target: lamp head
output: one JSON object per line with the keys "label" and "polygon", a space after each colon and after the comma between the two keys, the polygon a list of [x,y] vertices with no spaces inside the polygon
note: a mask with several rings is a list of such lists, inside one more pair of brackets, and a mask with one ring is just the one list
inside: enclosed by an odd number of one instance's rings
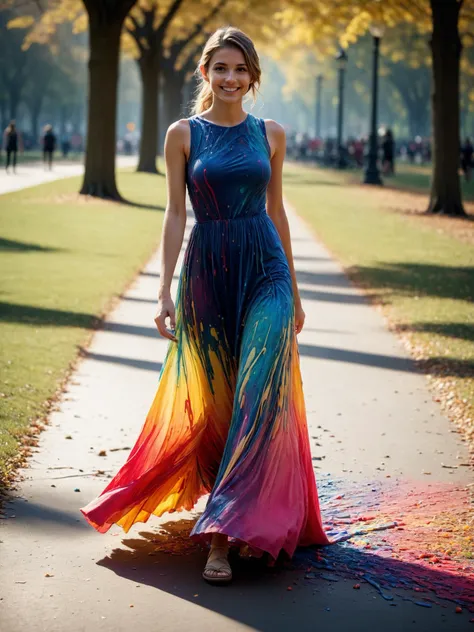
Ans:
{"label": "lamp head", "polygon": [[346,51],[341,47],[335,57],[336,62],[337,61],[339,69],[345,69],[346,65],[347,65],[348,57]]}
{"label": "lamp head", "polygon": [[378,38],[382,38],[385,32],[385,24],[381,21],[374,21],[369,25],[369,30],[373,37]]}

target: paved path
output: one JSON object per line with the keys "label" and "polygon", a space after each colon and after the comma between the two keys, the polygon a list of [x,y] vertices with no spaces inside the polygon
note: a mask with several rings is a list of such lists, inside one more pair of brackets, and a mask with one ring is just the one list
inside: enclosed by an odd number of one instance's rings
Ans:
{"label": "paved path", "polygon": [[[7,506],[7,520],[0,523],[0,630],[7,632],[54,632],[156,630],[162,632],[223,630],[300,631],[366,631],[370,626],[378,632],[465,630],[470,614],[455,615],[453,603],[428,609],[400,599],[394,603],[384,600],[373,586],[363,583],[360,590],[353,590],[354,580],[304,582],[301,571],[258,572],[250,562],[240,564],[234,584],[224,589],[205,585],[200,576],[206,553],[194,548],[183,552],[183,541],[169,536],[160,543],[159,526],[170,523],[168,530],[180,533],[191,516],[183,512],[134,526],[127,536],[114,527],[105,535],[96,534],[81,518],[78,509],[105,488],[107,478],[119,468],[140,429],[156,389],[158,373],[166,350],[166,342],[158,337],[153,321],[160,263],[155,255],[93,340],[40,441],[15,500]],[[299,339],[309,426],[318,480],[341,477],[362,489],[370,481],[398,477],[426,483],[428,470],[431,480],[443,484],[472,482],[469,468],[447,469],[440,465],[467,460],[467,452],[428,392],[424,377],[416,373],[400,343],[387,330],[380,315],[347,280],[336,263],[294,215],[290,214],[295,259],[308,322]]]}
{"label": "paved path", "polygon": [[[45,170],[41,162],[35,162],[21,163],[17,166],[16,173],[6,173],[4,165],[0,165],[0,195],[68,177],[82,175],[84,168],[82,162],[69,162],[61,160],[54,164],[52,171]],[[136,156],[119,156],[117,159],[117,166],[122,167],[136,165],[137,160]]]}

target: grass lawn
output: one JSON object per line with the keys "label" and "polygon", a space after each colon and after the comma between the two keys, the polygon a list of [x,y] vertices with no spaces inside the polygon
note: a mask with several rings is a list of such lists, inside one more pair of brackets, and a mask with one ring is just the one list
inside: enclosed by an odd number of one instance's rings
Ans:
{"label": "grass lawn", "polygon": [[[39,149],[35,149],[17,153],[17,164],[32,163],[43,161],[43,152]],[[56,149],[53,156],[53,163],[59,163],[66,164],[83,160],[84,156],[83,152],[70,152],[67,158],[64,158],[60,149]],[[6,152],[2,149],[0,156],[0,169],[5,169],[6,163]]]}
{"label": "grass lawn", "polygon": [[[400,162],[396,164],[396,175],[392,177],[383,177],[384,183],[387,187],[392,187],[396,189],[409,190],[417,192],[428,192],[430,189],[432,166],[413,165]],[[468,183],[462,175],[461,180],[461,186],[463,199],[467,201],[474,201],[474,178]]]}
{"label": "grass lawn", "polygon": [[111,303],[112,298],[121,293],[148,259],[159,242],[166,198],[164,177],[124,172],[119,174],[119,187],[125,198],[144,207],[81,198],[77,194],[81,178],[72,178],[1,196],[0,201],[1,226],[0,251],[2,275],[0,309],[2,347],[0,355],[1,384],[0,437],[0,481],[8,478],[13,460],[18,457],[18,444],[27,445],[34,438],[30,423],[45,416],[57,390],[77,355],[77,346],[86,343],[92,330]]}
{"label": "grass lawn", "polygon": [[[418,193],[429,193],[430,187],[432,169],[432,165],[414,165],[406,163],[396,162],[396,175],[389,177],[382,176],[385,189],[393,189]],[[323,179],[355,185],[361,184],[364,174],[363,170],[355,170],[339,171],[334,169],[317,167],[316,168],[321,171],[326,175]],[[466,182],[463,175],[460,180],[463,199],[468,202],[474,202],[474,175],[470,182]],[[314,167],[311,163],[306,163],[308,167]],[[428,200],[423,203],[427,206]]]}
{"label": "grass lawn", "polygon": [[467,220],[425,216],[416,210],[416,205],[425,208],[426,197],[364,186],[347,184],[347,175],[288,163],[284,175],[284,193],[289,202],[342,264],[354,280],[374,293],[377,301],[385,305],[384,311],[395,329],[403,336],[423,371],[430,375],[447,412],[457,423],[466,438],[474,445],[474,225],[473,216]]}

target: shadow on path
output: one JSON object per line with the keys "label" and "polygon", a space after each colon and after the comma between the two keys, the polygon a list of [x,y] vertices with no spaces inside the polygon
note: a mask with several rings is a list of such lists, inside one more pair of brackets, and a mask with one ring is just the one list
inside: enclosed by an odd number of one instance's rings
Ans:
{"label": "shadow on path", "polygon": [[334,348],[304,344],[298,344],[299,350],[301,355],[327,360],[351,363],[390,370],[417,373],[433,373],[446,376],[471,377],[474,373],[474,366],[472,362],[453,358],[436,357],[417,361],[407,358],[369,353],[338,348]]}
{"label": "shadow on path", "polygon": [[[424,601],[428,607],[421,609],[388,607],[396,604],[390,588],[379,590],[384,599],[372,597],[374,590],[361,579],[361,573],[375,563],[373,553],[351,547],[350,554],[351,569],[346,566],[344,548],[338,545],[300,549],[296,560],[292,563],[280,558],[272,568],[266,565],[266,559],[242,558],[232,548],[229,559],[232,565],[234,579],[232,585],[226,588],[208,585],[200,578],[208,552],[187,537],[194,521],[181,520],[164,524],[159,532],[142,531],[135,537],[122,539],[122,548],[117,548],[96,563],[134,584],[142,583],[248,626],[252,629],[264,632],[296,630],[364,630],[366,624],[354,628],[354,617],[367,623],[367,608],[370,600],[370,618],[382,624],[385,632],[398,632],[407,625],[417,623],[416,629],[425,631],[438,629],[440,618],[447,615],[429,604],[431,593],[420,595],[414,591],[413,581],[407,582],[404,590],[402,581],[408,577],[422,580],[438,586],[450,586],[451,576],[434,568],[430,570],[406,562],[384,558],[378,561],[391,581],[398,579],[403,587],[393,590],[396,596],[413,601]],[[325,569],[321,573],[317,563],[317,551],[335,549],[339,549],[338,568]],[[460,616],[452,629],[461,629],[466,620],[466,614],[461,622]],[[362,581],[363,590],[355,592],[353,588],[354,581]],[[467,590],[474,591],[474,585],[469,585]]]}
{"label": "shadow on path", "polygon": [[125,366],[133,367],[133,368],[157,372],[161,371],[162,363],[117,356],[102,354],[91,352],[80,346],[81,354],[82,356],[93,360],[108,363],[117,364]]}
{"label": "shadow on path", "polygon": [[[27,502],[12,499],[15,503],[15,523],[27,525],[29,529],[47,529],[48,525],[54,526],[55,532],[58,530],[69,532],[71,529],[79,531],[85,531],[89,529],[88,525],[81,517],[79,510],[75,511],[68,511],[54,508],[46,504],[29,501]],[[8,491],[5,497],[7,503],[9,500]]]}
{"label": "shadow on path", "polygon": [[110,322],[105,322],[101,330],[106,331],[117,333],[122,333],[130,335],[136,335],[153,338],[155,339],[160,338],[160,335],[156,327],[156,326],[145,327],[136,325],[130,325],[122,323]]}

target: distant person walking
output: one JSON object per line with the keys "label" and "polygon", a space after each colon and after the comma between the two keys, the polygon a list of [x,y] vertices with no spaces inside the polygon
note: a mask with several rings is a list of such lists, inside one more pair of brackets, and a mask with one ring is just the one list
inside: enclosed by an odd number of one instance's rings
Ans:
{"label": "distant person walking", "polygon": [[43,144],[43,159],[45,168],[48,167],[51,171],[53,160],[53,154],[56,147],[56,137],[53,131],[52,125],[47,124],[44,129]]}
{"label": "distant person walking", "polygon": [[473,160],[474,148],[470,138],[466,138],[465,142],[461,148],[461,165],[466,181],[470,181],[472,172],[473,164]]}
{"label": "distant person walking", "polygon": [[3,141],[3,145],[6,152],[6,172],[8,173],[11,164],[14,173],[16,172],[17,154],[21,141],[19,133],[17,130],[15,121],[11,121],[4,132]]}
{"label": "distant person walking", "polygon": [[394,175],[395,171],[394,159],[395,151],[395,145],[392,131],[389,129],[387,129],[382,143],[382,155],[383,153],[382,161],[383,173],[386,175]]}

